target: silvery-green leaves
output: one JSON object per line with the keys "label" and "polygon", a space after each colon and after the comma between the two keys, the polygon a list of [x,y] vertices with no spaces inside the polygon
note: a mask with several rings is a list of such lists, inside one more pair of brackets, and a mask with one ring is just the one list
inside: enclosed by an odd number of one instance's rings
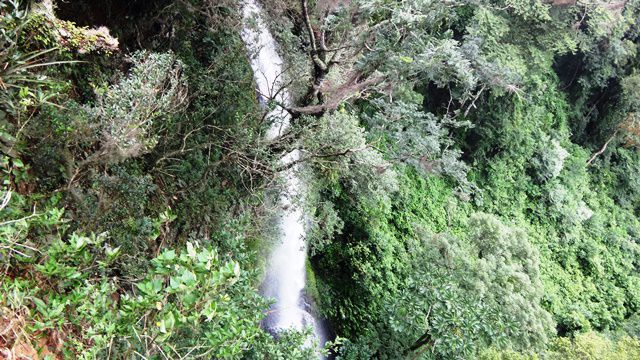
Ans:
{"label": "silvery-green leaves", "polygon": [[159,53],[137,52],[129,58],[133,66],[131,71],[124,79],[108,88],[104,94],[99,94],[96,105],[87,109],[88,114],[95,120],[98,132],[102,139],[103,152],[107,152],[108,160],[117,161],[142,154],[152,149],[157,141],[157,136],[153,129],[162,129],[162,124],[158,122],[166,116],[178,110],[184,103],[186,96],[186,82],[183,76],[183,63],[171,53]]}

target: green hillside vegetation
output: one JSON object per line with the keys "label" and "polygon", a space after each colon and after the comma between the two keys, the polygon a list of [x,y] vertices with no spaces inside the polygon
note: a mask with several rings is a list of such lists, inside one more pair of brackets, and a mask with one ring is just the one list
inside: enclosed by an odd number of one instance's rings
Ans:
{"label": "green hillside vegetation", "polygon": [[278,160],[292,149],[302,149],[300,176],[305,180],[308,243],[307,292],[337,338],[321,352],[343,359],[477,359],[488,360],[555,359],[632,360],[640,357],[640,0],[448,0],[262,1],[287,69],[283,76],[295,101],[290,105],[267,101],[267,108],[284,107],[292,116],[292,128],[273,142],[264,138],[269,125],[256,95],[254,78],[242,37],[242,3],[230,0],[28,1],[0,1],[0,359],[317,359],[316,348],[304,346],[308,332],[286,331],[275,338],[261,326],[271,300],[259,294],[268,249],[277,241],[273,219],[281,210],[272,199],[283,190],[280,175],[288,167]]}

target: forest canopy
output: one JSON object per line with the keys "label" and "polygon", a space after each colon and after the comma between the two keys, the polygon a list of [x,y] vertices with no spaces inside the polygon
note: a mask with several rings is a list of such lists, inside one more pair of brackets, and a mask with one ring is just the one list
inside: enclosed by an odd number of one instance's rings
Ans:
{"label": "forest canopy", "polygon": [[[75,0],[1,0],[0,13],[0,359],[318,359],[549,359],[640,360],[640,0],[289,0],[256,2],[263,11],[262,21],[245,17],[246,0]],[[273,331],[264,325],[275,301],[264,293],[270,250],[281,241],[275,219],[291,206],[303,208],[306,249],[305,305],[328,328],[329,343],[309,345],[312,329]],[[272,93],[260,93],[258,75],[251,66],[256,54],[245,44],[247,28],[271,32],[283,63]],[[291,173],[303,184],[304,196],[283,207],[277,199],[287,192]],[[291,124],[275,138],[266,135],[274,125],[273,113],[284,114]]]}

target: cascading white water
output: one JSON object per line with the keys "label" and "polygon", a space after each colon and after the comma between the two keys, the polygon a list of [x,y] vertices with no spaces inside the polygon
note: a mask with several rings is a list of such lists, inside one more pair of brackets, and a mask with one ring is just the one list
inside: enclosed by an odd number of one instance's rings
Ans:
{"label": "cascading white water", "polygon": [[[325,338],[320,325],[309,312],[303,298],[306,276],[306,249],[304,221],[304,214],[299,204],[293,201],[302,195],[303,185],[296,174],[296,166],[282,174],[286,183],[285,192],[281,197],[280,201],[283,212],[279,217],[279,226],[281,241],[273,248],[268,260],[263,294],[276,300],[268,318],[268,327],[275,331],[290,329],[300,330],[307,326],[311,326],[318,341],[323,342]],[[242,32],[242,37],[248,49],[260,98],[274,100],[281,104],[288,104],[290,100],[288,92],[283,88],[282,67],[283,62],[276,49],[276,43],[262,19],[262,10],[255,0],[244,0],[243,7],[244,28]],[[272,124],[266,135],[267,140],[273,140],[282,135],[289,125],[290,115],[278,106],[267,115]],[[301,153],[296,149],[280,160],[286,164],[299,159]]]}
{"label": "cascading white water", "polygon": [[[264,99],[272,99],[282,104],[287,104],[290,98],[287,90],[283,88],[282,68],[283,62],[276,48],[276,43],[262,19],[262,10],[255,0],[243,0],[243,13],[244,27],[241,35],[249,51],[251,64],[260,95]],[[267,140],[273,140],[282,134],[289,124],[290,116],[282,107],[277,107],[267,115],[274,122],[266,135]]]}

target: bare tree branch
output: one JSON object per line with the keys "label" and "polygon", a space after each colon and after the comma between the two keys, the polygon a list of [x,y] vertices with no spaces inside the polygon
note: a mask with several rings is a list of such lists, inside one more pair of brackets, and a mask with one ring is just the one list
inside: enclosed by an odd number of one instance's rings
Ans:
{"label": "bare tree branch", "polygon": [[609,144],[616,136],[618,132],[618,130],[616,130],[609,138],[605,143],[602,148],[592,155],[591,158],[587,161],[586,166],[590,166],[593,161],[600,155],[605,152]]}

